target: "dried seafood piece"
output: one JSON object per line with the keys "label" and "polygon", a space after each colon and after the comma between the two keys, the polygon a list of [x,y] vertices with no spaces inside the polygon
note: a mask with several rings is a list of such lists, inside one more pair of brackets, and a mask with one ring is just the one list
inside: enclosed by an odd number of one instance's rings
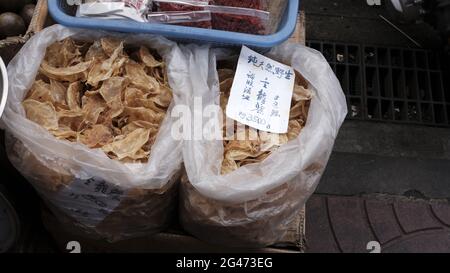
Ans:
{"label": "dried seafood piece", "polygon": [[103,49],[100,41],[95,41],[89,48],[85,56],[85,61],[91,61],[95,59],[98,60],[103,61],[107,59],[108,59],[108,57],[104,51]]}
{"label": "dried seafood piece", "polygon": [[43,61],[39,71],[46,76],[51,79],[62,81],[73,82],[86,79],[86,73],[91,66],[91,61],[79,63],[73,66],[65,67],[54,67],[49,64],[45,61]]}
{"label": "dried seafood piece", "polygon": [[309,101],[312,99],[313,95],[311,91],[300,85],[296,85],[294,86],[293,99],[295,101]]}
{"label": "dried seafood piece", "polygon": [[145,96],[145,92],[137,88],[127,87],[124,93],[124,102],[126,106],[133,107],[143,107],[144,105],[143,100],[145,100],[146,94]]}
{"label": "dried seafood piece", "polygon": [[58,106],[61,106],[66,105],[66,97],[67,87],[58,81],[51,79],[50,80],[50,93],[52,97],[53,102]]}
{"label": "dried seafood piece", "polygon": [[52,96],[50,84],[48,84],[41,80],[37,80],[39,81],[35,81],[28,94],[26,98],[27,99],[35,100],[41,102],[46,102],[53,103],[54,100]]}
{"label": "dried seafood piece", "polygon": [[100,113],[104,111],[107,107],[106,103],[101,96],[101,95],[96,94],[98,95],[90,96],[84,96],[82,99],[82,111],[84,115],[84,119],[83,123],[85,124],[89,124],[93,125],[96,124],[99,118]]}
{"label": "dried seafood piece", "polygon": [[135,62],[130,61],[125,65],[126,75],[126,76],[130,81],[132,85],[146,92],[151,92],[157,94],[157,93],[160,89],[160,85],[156,80],[156,79],[146,74],[146,73],[143,66]]}
{"label": "dried seafood piece", "polygon": [[134,158],[146,143],[149,139],[150,130],[140,128],[130,133],[121,139],[117,139],[113,142],[102,147],[103,151],[108,154],[109,153],[113,153],[120,160],[129,157]]}
{"label": "dried seafood piece", "polygon": [[77,141],[78,141],[86,145],[90,148],[98,148],[103,146],[113,141],[113,134],[111,129],[101,124],[96,124],[98,125],[93,125],[92,127],[85,130],[78,135],[78,137]]}
{"label": "dried seafood piece", "polygon": [[[257,130],[250,128],[246,128],[244,132],[241,125],[236,127],[232,140],[228,140],[224,141],[224,158],[221,171],[222,174],[227,174],[234,171],[240,167],[250,164],[258,163],[266,159],[274,151],[283,145],[296,138],[300,133],[303,127],[306,123],[310,102],[313,96],[311,91],[305,87],[307,84],[302,77],[295,84],[290,115],[290,120],[287,134],[275,134]],[[218,72],[220,83],[220,94],[221,92],[220,102],[221,108],[225,111],[233,82],[234,71],[227,69],[219,69]],[[243,133],[247,140],[242,140]],[[227,128],[223,127],[224,133]]]}
{"label": "dried seafood piece", "polygon": [[145,66],[152,68],[155,68],[164,66],[164,64],[163,63],[158,61],[150,54],[149,50],[145,47],[143,47],[141,46],[138,53],[139,55],[140,60],[145,64]]}
{"label": "dried seafood piece", "polygon": [[81,106],[81,92],[83,88],[82,83],[78,81],[78,82],[71,83],[67,89],[66,100],[68,106],[70,110],[77,111],[81,111],[80,104]]}
{"label": "dried seafood piece", "polygon": [[115,55],[117,48],[122,47],[123,49],[123,42],[120,40],[114,38],[108,37],[100,39],[100,44],[103,51],[109,56]]}
{"label": "dried seafood piece", "polygon": [[166,86],[161,85],[160,84],[159,89],[157,92],[158,95],[149,95],[151,96],[147,99],[151,100],[157,105],[165,109],[167,109],[172,101],[173,97],[172,93],[170,88]]}
{"label": "dried seafood piece", "polygon": [[87,78],[87,83],[92,86],[97,87],[100,82],[104,81],[113,76],[117,76],[120,72],[120,68],[128,61],[128,57],[123,57],[123,42],[121,42],[108,59],[105,60],[94,58],[92,67],[89,72]]}
{"label": "dried seafood piece", "polygon": [[261,131],[259,131],[260,143],[261,147],[261,151],[267,152],[268,151],[272,151],[288,142],[288,136],[285,134],[275,134],[267,132]]}
{"label": "dried seafood piece", "polygon": [[128,122],[139,121],[145,121],[158,124],[161,123],[165,116],[165,114],[143,107],[139,107],[135,108],[131,107],[125,107],[124,112],[123,114],[128,117]]}
{"label": "dried seafood piece", "polygon": [[64,139],[72,141],[75,141],[77,138],[78,133],[72,130],[72,129],[68,127],[64,127],[60,126],[57,130],[53,130],[49,131],[57,138],[60,139]]}
{"label": "dried seafood piece", "polygon": [[58,119],[56,111],[54,107],[51,103],[47,102],[41,102],[31,99],[27,99],[22,104],[25,110],[27,118],[32,121],[40,125],[48,130],[58,130]]}
{"label": "dried seafood piece", "polygon": [[81,143],[90,148],[102,148],[110,158],[126,163],[147,162],[151,148],[156,139],[161,124],[173,97],[168,82],[164,62],[157,60],[146,47],[141,47],[136,53],[136,57],[132,61],[125,51],[123,42],[117,39],[105,38],[93,43],[77,43],[69,38],[50,46],[33,85],[23,103],[28,118],[46,128],[58,139]]}
{"label": "dried seafood piece", "polygon": [[59,68],[71,66],[76,64],[82,62],[81,53],[78,47],[72,39],[69,38],[62,41],[54,43],[47,48],[45,59],[50,66]]}

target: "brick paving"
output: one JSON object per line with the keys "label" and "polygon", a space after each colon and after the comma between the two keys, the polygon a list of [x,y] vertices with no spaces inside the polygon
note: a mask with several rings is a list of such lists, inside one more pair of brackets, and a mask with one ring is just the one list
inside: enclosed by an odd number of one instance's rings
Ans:
{"label": "brick paving", "polygon": [[382,196],[382,195],[363,197],[350,197],[319,195],[314,195],[308,202],[306,208],[306,224],[307,252],[316,253],[330,252],[359,253],[368,253],[367,244],[372,241],[380,242],[382,253],[396,253],[400,252],[417,253],[429,252],[450,253],[450,204],[446,201],[437,201],[415,200],[402,197]]}

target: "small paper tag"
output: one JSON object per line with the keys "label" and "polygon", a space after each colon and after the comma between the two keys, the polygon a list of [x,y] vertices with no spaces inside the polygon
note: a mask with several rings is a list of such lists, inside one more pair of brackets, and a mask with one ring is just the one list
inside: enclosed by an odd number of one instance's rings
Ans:
{"label": "small paper tag", "polygon": [[273,133],[282,134],[287,133],[295,79],[295,71],[290,67],[270,59],[243,46],[239,59],[238,65],[226,111],[226,115],[230,118],[256,129]]}

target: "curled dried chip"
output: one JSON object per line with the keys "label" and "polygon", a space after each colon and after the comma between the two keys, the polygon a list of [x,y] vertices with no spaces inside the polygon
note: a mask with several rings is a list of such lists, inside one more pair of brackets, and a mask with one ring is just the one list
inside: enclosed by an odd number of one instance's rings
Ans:
{"label": "curled dried chip", "polygon": [[[239,168],[246,165],[258,163],[266,159],[270,154],[289,141],[297,138],[306,122],[310,103],[313,96],[312,92],[303,86],[296,84],[294,90],[290,115],[290,119],[287,134],[276,134],[260,131],[250,128],[243,129],[241,125],[230,127],[223,125],[224,135],[229,134],[228,129],[234,129],[234,134],[231,136],[227,136],[224,142],[224,157],[221,172],[224,175],[234,171]],[[234,71],[226,69],[218,69],[220,84],[220,106],[225,113],[231,88],[233,83]],[[243,137],[248,140],[242,140]]]}
{"label": "curled dried chip", "polygon": [[84,123],[86,124],[90,124],[92,125],[97,123],[100,113],[104,111],[107,107],[106,103],[101,96],[101,95],[96,94],[98,95],[90,96],[84,96],[82,99],[82,111],[84,115]]}
{"label": "curled dried chip", "polygon": [[142,121],[133,121],[122,128],[121,131],[122,134],[128,134],[140,128],[148,129],[150,130],[150,134],[153,135],[158,131],[159,127],[157,124],[153,124],[148,122]]}
{"label": "curled dried chip", "polygon": [[107,103],[111,102],[117,99],[121,100],[122,94],[122,90],[124,90],[128,81],[125,78],[121,77],[111,77],[103,82],[102,86],[99,90],[99,92]]}
{"label": "curled dried chip", "polygon": [[260,131],[259,134],[261,144],[261,151],[272,151],[277,148],[287,143],[288,139],[287,135],[283,134],[275,134],[262,131]]}
{"label": "curled dried chip", "polygon": [[95,59],[102,61],[103,61],[109,58],[108,57],[104,51],[100,42],[99,41],[95,41],[89,48],[85,56],[85,61],[92,61]]}
{"label": "curled dried chip", "polygon": [[113,141],[113,135],[111,129],[103,125],[99,124],[95,125],[92,126],[92,127],[85,130],[78,135],[78,141],[86,145],[90,148],[96,148],[101,147]]}
{"label": "curled dried chip", "polygon": [[130,133],[121,139],[115,140],[111,143],[104,146],[101,148],[107,153],[113,153],[120,160],[128,157],[133,158],[139,152],[149,139],[150,130],[140,128]]}
{"label": "curled dried chip", "polygon": [[54,100],[52,96],[51,87],[50,85],[41,80],[35,81],[29,92],[26,99],[30,99],[35,100],[41,102],[46,102],[53,103]]}
{"label": "curled dried chip", "polygon": [[46,61],[43,61],[40,68],[40,72],[48,77],[48,78],[60,81],[75,82],[75,81],[84,80],[86,77],[86,73],[91,66],[92,63],[90,61],[77,64],[73,66],[66,67],[60,68],[50,66]]}
{"label": "curled dried chip", "polygon": [[66,98],[67,104],[70,110],[79,111],[81,110],[80,105],[81,105],[81,101],[82,83],[78,81],[70,84],[67,90]]}
{"label": "curled dried chip", "polygon": [[45,59],[50,66],[61,68],[59,67],[66,67],[74,65],[82,61],[81,54],[79,48],[72,39],[68,38],[50,45],[47,49]]}
{"label": "curled dried chip", "polygon": [[125,90],[124,97],[124,101],[126,106],[133,107],[142,107],[144,106],[143,102],[145,99],[145,94],[142,90],[135,88],[129,87]]}
{"label": "curled dried chip", "polygon": [[125,65],[126,75],[126,76],[130,81],[132,85],[144,91],[148,92],[152,92],[156,93],[159,89],[160,85],[156,80],[156,79],[152,77],[147,75],[144,69],[140,64],[130,61]]}
{"label": "curled dried chip", "polygon": [[299,85],[295,85],[294,87],[293,98],[294,101],[307,101],[311,100],[313,96],[312,92],[308,89],[304,88],[304,87]]}
{"label": "curled dried chip", "polygon": [[172,92],[169,86],[164,62],[157,60],[147,48],[141,47],[132,60],[128,56],[122,41],[108,37],[92,43],[78,43],[69,38],[51,45],[48,49],[37,76],[23,103],[28,118],[46,128],[58,139],[82,143],[93,149],[102,148],[110,158],[126,163],[147,162],[152,146],[156,140],[161,123],[172,100]]}
{"label": "curled dried chip", "polygon": [[239,167],[236,163],[236,161],[232,159],[225,157],[223,161],[222,166],[221,172],[223,175],[226,174],[230,173],[238,169]]}
{"label": "curled dried chip", "polygon": [[165,86],[160,86],[156,96],[152,95],[150,95],[148,99],[152,100],[154,103],[163,108],[167,109],[169,106],[173,98],[171,89],[169,87]]}
{"label": "curled dried chip", "polygon": [[56,130],[52,130],[50,131],[56,138],[60,139],[64,139],[72,141],[75,141],[77,138],[77,132],[68,127],[62,126],[58,126],[60,127]]}
{"label": "curled dried chip", "polygon": [[51,95],[53,100],[57,106],[61,106],[66,105],[66,94],[67,90],[66,86],[58,81],[51,79],[50,80],[50,89]]}
{"label": "curled dried chip", "polygon": [[297,138],[297,136],[299,136],[302,129],[302,126],[299,121],[295,120],[290,120],[289,123],[287,137],[288,135],[288,140],[291,140]]}
{"label": "curled dried chip", "polygon": [[48,130],[58,130],[58,119],[56,111],[54,107],[51,103],[47,102],[41,102],[31,99],[27,99],[22,104],[25,110],[27,118],[36,123],[40,125]]}
{"label": "curled dried chip", "polygon": [[142,46],[139,50],[139,57],[142,62],[148,67],[153,68],[155,68],[163,66],[163,63],[156,60],[150,53],[148,49],[148,48]]}
{"label": "curled dried chip", "polygon": [[124,115],[128,117],[128,122],[139,121],[144,121],[157,124],[161,123],[165,116],[163,113],[160,113],[150,109],[143,107],[139,107],[135,108],[131,107],[125,107],[123,115]]}
{"label": "curled dried chip", "polygon": [[92,66],[88,74],[87,79],[87,83],[95,87],[97,87],[100,82],[106,80],[111,77],[118,75],[122,66],[127,62],[128,58],[122,56],[123,50],[123,43],[121,42],[108,59],[104,60],[94,58]]}
{"label": "curled dried chip", "polygon": [[121,47],[123,48],[123,42],[117,39],[109,37],[104,38],[100,39],[100,44],[103,51],[105,53],[109,56],[111,56],[117,53],[117,49]]}

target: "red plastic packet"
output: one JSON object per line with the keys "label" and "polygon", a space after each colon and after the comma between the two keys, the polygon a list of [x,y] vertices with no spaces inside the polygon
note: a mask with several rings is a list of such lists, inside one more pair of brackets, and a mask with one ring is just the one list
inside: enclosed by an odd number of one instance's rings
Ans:
{"label": "red plastic packet", "polygon": [[[156,6],[156,12],[178,12],[199,11],[205,11],[205,6],[209,4],[210,0],[186,1],[161,1],[155,0],[154,3]],[[198,22],[191,22],[179,23],[178,25],[203,28],[212,29],[212,20],[203,20]]]}

